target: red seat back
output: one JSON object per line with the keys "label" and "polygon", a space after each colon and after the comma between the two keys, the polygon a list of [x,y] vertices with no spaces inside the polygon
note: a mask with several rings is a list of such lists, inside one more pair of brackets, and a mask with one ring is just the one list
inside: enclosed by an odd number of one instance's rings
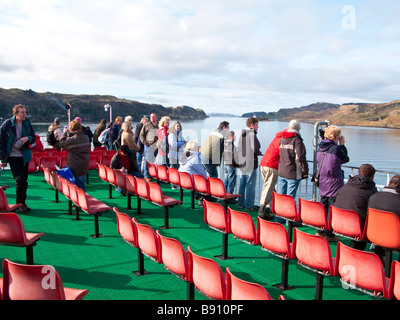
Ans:
{"label": "red seat back", "polygon": [[202,194],[210,194],[208,181],[207,180],[204,176],[200,175],[193,174],[193,181],[194,187],[196,191]]}
{"label": "red seat back", "polygon": [[144,254],[158,263],[160,261],[159,256],[159,243],[157,235],[153,229],[149,226],[144,224],[138,223],[136,219],[132,218],[136,226],[137,232],[138,245],[143,254]]}
{"label": "red seat back", "polygon": [[107,182],[113,185],[116,185],[116,175],[115,170],[107,166],[106,166]]}
{"label": "red seat back", "polygon": [[315,201],[311,201],[299,198],[299,212],[298,217],[301,222],[305,225],[320,229],[328,229],[328,225],[327,216],[325,209],[321,202]]}
{"label": "red seat back", "polygon": [[294,228],[293,251],[293,258],[297,259],[299,264],[303,264],[309,267],[315,271],[321,272],[324,274],[329,274],[334,275],[334,261],[331,254],[331,250],[328,241],[323,237],[316,235],[309,234],[301,231],[297,228]]}
{"label": "red seat back", "polygon": [[98,164],[98,168],[99,178],[102,180],[107,181],[107,174],[106,167],[103,165],[99,163]]}
{"label": "red seat back", "polygon": [[226,192],[224,184],[222,180],[218,178],[214,178],[210,177],[208,178],[209,186],[209,190],[211,195],[218,198],[225,198],[226,194]]}
{"label": "red seat back", "polygon": [[190,282],[194,284],[198,290],[208,297],[218,300],[224,300],[226,295],[226,287],[225,276],[220,267],[214,260],[207,258],[194,254],[190,247],[188,247],[189,255],[189,270]]}
{"label": "red seat back", "polygon": [[229,268],[226,268],[226,287],[227,291],[226,296],[226,300],[273,300],[266,289],[260,285],[255,283],[249,282],[238,278],[232,274]]}
{"label": "red seat back", "polygon": [[163,203],[163,194],[160,185],[154,182],[150,182],[148,183],[149,189],[149,196],[151,201],[156,203],[161,204]]}
{"label": "red seat back", "polygon": [[119,170],[115,170],[115,181],[116,185],[124,190],[126,189],[126,174]]}
{"label": "red seat back", "polygon": [[221,231],[225,233],[230,233],[228,220],[226,211],[222,205],[218,203],[215,203],[204,200],[204,220],[206,224],[207,224],[214,229]]}
{"label": "red seat back", "polygon": [[117,208],[115,206],[113,209],[116,214],[118,230],[118,232],[125,241],[138,248],[137,233],[136,225],[133,221],[127,214],[119,212]]}
{"label": "red seat back", "polygon": [[136,182],[136,187],[137,195],[140,197],[145,199],[149,199],[149,187],[146,181],[142,178],[134,177],[134,178]]}
{"label": "red seat back", "polygon": [[297,214],[297,210],[295,200],[290,195],[280,194],[273,192],[272,207],[272,212],[276,214],[276,215],[286,219],[293,220],[298,220]]}
{"label": "red seat back", "polygon": [[112,157],[114,156],[109,154],[108,154],[104,154],[106,155],[101,156],[101,158],[99,162],[104,165],[108,167],[109,165],[110,167]]}
{"label": "red seat back", "polygon": [[135,195],[137,194],[136,181],[132,175],[127,174],[125,177],[126,181],[126,189],[131,195]]}
{"label": "red seat back", "polygon": [[98,166],[97,159],[96,155],[90,155],[89,164],[89,170],[93,170],[97,169]]}
{"label": "red seat back", "polygon": [[393,261],[391,266],[391,270],[390,283],[388,297],[389,299],[394,300],[392,299],[400,300],[400,262],[396,261]]}
{"label": "red seat back", "polygon": [[56,170],[56,165],[58,165],[56,158],[50,157],[41,157],[39,161],[39,171],[43,171],[43,170],[41,166],[43,165],[47,167],[52,171]]}
{"label": "red seat back", "polygon": [[358,240],[362,239],[363,230],[361,220],[359,215],[355,211],[351,210],[341,209],[334,206],[330,206],[329,223],[329,229],[333,231],[336,234],[346,237]]}
{"label": "red seat back", "polygon": [[171,184],[180,185],[180,178],[179,171],[175,168],[170,167],[168,170],[168,172],[169,180]]}
{"label": "red seat back", "polygon": [[358,288],[373,292],[376,295],[384,294],[382,295],[387,298],[387,285],[388,283],[385,278],[383,265],[379,258],[375,253],[351,248],[340,242],[337,244],[335,270],[337,275],[346,283],[354,285]]}
{"label": "red seat back", "polygon": [[189,173],[185,172],[179,172],[180,178],[180,184],[183,189],[194,191],[194,186],[192,177]]}
{"label": "red seat back", "polygon": [[0,213],[0,243],[19,245],[22,245],[26,243],[26,239],[25,230],[22,222],[19,216],[12,212]]}
{"label": "red seat back", "polygon": [[257,217],[257,243],[265,250],[272,253],[282,257],[283,258],[292,258],[292,245],[290,242],[288,233],[285,227],[281,223],[269,221]]}
{"label": "red seat back", "polygon": [[256,229],[252,217],[248,213],[244,212],[237,211],[230,208],[228,208],[228,222],[230,233],[232,233],[234,237],[238,238],[247,242],[251,244],[256,244],[257,238]]}
{"label": "red seat back", "polygon": [[157,171],[158,179],[168,183],[169,181],[168,168],[166,166],[162,165],[158,165],[157,167]]}
{"label": "red seat back", "polygon": [[386,248],[395,249],[400,249],[400,220],[398,216],[394,213],[386,211],[379,210],[368,208],[368,211],[364,229],[366,239],[373,243]]}
{"label": "red seat back", "polygon": [[[52,266],[36,265],[27,265],[17,264],[5,259],[3,261],[3,286],[4,290],[3,295],[3,299],[8,300],[65,300],[64,289],[59,275]],[[51,281],[46,280],[51,278]]]}
{"label": "red seat back", "polygon": [[156,165],[152,164],[154,163],[147,162],[147,166],[148,174],[155,179],[158,179],[158,174]]}
{"label": "red seat back", "polygon": [[188,280],[188,274],[189,270],[188,261],[188,254],[185,250],[182,245],[178,240],[171,238],[162,236],[157,229],[156,233],[158,234],[159,243],[160,259],[160,263],[163,263],[166,269],[170,270],[173,273],[181,276],[183,280]]}

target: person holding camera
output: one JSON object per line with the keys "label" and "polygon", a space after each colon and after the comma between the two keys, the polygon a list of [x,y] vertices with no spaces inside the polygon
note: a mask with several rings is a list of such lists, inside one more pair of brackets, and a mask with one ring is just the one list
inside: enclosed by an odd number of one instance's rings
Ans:
{"label": "person holding camera", "polygon": [[[335,125],[330,125],[325,129],[324,138],[319,145],[319,151],[317,154],[318,167],[320,171],[319,182],[319,187],[320,201],[324,207],[327,215],[329,212],[329,207],[335,203],[336,198],[338,191],[344,186],[344,176],[341,167],[342,164],[349,162],[348,152],[345,143],[345,139],[341,134],[341,129]],[[335,241],[338,239],[331,234],[333,233],[323,232],[323,234],[328,240]]]}
{"label": "person holding camera", "polygon": [[20,213],[32,210],[26,204],[28,184],[28,167],[32,157],[32,152],[29,147],[29,145],[34,143],[36,139],[35,133],[30,121],[27,117],[25,106],[19,104],[13,107],[13,117],[4,121],[0,129],[0,158],[3,167],[9,164],[15,182],[16,194],[16,200],[17,204],[23,204],[18,209]]}

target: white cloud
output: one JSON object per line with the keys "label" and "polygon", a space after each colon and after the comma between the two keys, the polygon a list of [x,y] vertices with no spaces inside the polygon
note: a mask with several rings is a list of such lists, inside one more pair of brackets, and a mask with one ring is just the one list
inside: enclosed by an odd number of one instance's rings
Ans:
{"label": "white cloud", "polygon": [[112,1],[78,0],[28,0],[10,1],[0,0],[0,86],[43,88],[47,91],[108,94],[168,105],[189,105],[203,108],[209,113],[217,107],[240,112],[245,108],[252,108],[276,110],[282,107],[304,105],[318,101],[338,102],[346,98],[356,100],[386,101],[397,99],[399,73],[397,53],[399,49],[398,32],[400,23],[395,15],[400,6],[396,1],[352,0],[357,19],[354,30],[343,30],[342,25],[342,6],[349,4],[341,1],[333,3],[309,0],[295,1],[238,0],[222,1],[166,0],[116,0]]}

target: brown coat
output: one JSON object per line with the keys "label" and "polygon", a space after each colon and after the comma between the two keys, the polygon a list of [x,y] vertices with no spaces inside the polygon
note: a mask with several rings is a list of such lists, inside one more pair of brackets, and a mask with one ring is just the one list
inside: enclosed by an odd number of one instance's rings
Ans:
{"label": "brown coat", "polygon": [[79,177],[83,176],[87,174],[89,170],[90,150],[90,144],[89,139],[85,133],[81,130],[69,134],[65,133],[60,140],[58,144],[57,148],[61,148],[69,152],[67,154],[67,159],[68,165],[72,172],[75,177]]}

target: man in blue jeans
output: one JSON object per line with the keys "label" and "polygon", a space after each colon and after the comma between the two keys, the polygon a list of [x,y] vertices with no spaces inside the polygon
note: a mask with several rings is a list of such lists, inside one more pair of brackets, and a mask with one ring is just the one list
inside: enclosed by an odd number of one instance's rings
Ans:
{"label": "man in blue jeans", "polygon": [[239,183],[239,192],[240,196],[237,204],[239,208],[243,208],[248,211],[258,211],[258,208],[254,206],[256,181],[258,165],[258,156],[262,155],[260,151],[260,143],[256,135],[259,127],[258,120],[255,118],[248,118],[246,123],[247,129],[242,130],[238,145],[239,171],[240,178]]}
{"label": "man in blue jeans", "polygon": [[[278,170],[277,193],[282,194],[287,194],[291,196],[295,199],[296,197],[298,187],[301,180],[308,177],[308,166],[306,158],[306,149],[299,132],[301,127],[299,122],[296,120],[291,120],[286,132],[283,132],[279,148],[279,153],[280,157],[279,161]],[[277,218],[276,221],[283,222],[283,219]]]}

